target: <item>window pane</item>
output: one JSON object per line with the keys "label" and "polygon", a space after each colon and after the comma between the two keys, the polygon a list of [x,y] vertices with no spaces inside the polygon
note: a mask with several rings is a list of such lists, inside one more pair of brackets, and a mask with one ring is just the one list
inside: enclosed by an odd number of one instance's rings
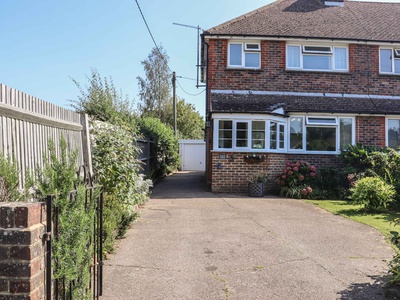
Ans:
{"label": "window pane", "polygon": [[347,53],[346,48],[334,48],[335,60],[335,69],[340,70],[346,70],[348,69],[347,64]]}
{"label": "window pane", "polygon": [[306,151],[336,151],[336,128],[318,127],[306,127]]}
{"label": "window pane", "polygon": [[303,149],[303,117],[291,117],[290,120],[290,149]]}
{"label": "window pane", "polygon": [[300,66],[300,46],[287,46],[287,67],[290,68],[299,68]]}
{"label": "window pane", "polygon": [[229,61],[229,65],[241,66],[242,64],[242,44],[230,44],[229,47],[229,51],[230,56]]}
{"label": "window pane", "polygon": [[259,68],[260,66],[260,53],[245,53],[245,67],[254,68]]}
{"label": "window pane", "polygon": [[323,55],[304,55],[303,58],[303,69],[318,70],[330,70],[331,68],[331,56]]}
{"label": "window pane", "polygon": [[282,149],[284,148],[284,142],[285,130],[285,126],[283,125],[279,125],[279,148]]}
{"label": "window pane", "polygon": [[311,117],[307,117],[306,122],[307,120],[307,124],[332,124],[337,125],[337,119],[335,118],[323,118]]}
{"label": "window pane", "polygon": [[270,125],[270,149],[277,149],[277,123],[275,122],[271,122]]}
{"label": "window pane", "polygon": [[400,120],[396,119],[389,119],[388,122],[388,147],[390,147],[396,149],[400,146]]}
{"label": "window pane", "polygon": [[352,144],[352,119],[350,118],[340,118],[340,149],[343,149],[343,146],[350,144]]}
{"label": "window pane", "polygon": [[218,147],[221,148],[232,148],[232,121],[224,121],[220,120],[219,123],[219,136]]}
{"label": "window pane", "polygon": [[395,59],[394,62],[394,70],[395,68],[394,73],[395,73],[399,74],[400,72],[400,59]]}
{"label": "window pane", "polygon": [[304,46],[304,51],[317,52],[331,52],[331,47],[317,46]]}
{"label": "window pane", "polygon": [[254,149],[264,149],[265,147],[265,122],[263,121],[253,121],[252,124],[252,137],[251,148]]}
{"label": "window pane", "polygon": [[248,123],[246,122],[237,122],[236,125],[236,147],[247,147],[248,133]]}
{"label": "window pane", "polygon": [[381,49],[380,52],[380,68],[381,72],[392,72],[392,63],[391,58],[392,54],[392,50],[388,49]]}

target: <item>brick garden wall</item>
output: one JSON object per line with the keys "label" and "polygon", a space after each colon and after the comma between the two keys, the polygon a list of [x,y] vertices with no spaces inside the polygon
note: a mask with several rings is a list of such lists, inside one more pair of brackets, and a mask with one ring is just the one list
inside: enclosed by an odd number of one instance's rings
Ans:
{"label": "brick garden wall", "polygon": [[268,190],[273,192],[275,185],[274,181],[277,175],[281,173],[287,162],[306,161],[314,165],[318,168],[330,166],[341,166],[341,160],[335,155],[297,154],[257,153],[257,155],[265,155],[266,157],[263,161],[253,162],[243,158],[254,153],[240,152],[212,152],[212,181],[211,188],[212,192],[241,193],[247,193],[248,178],[257,173],[267,173],[269,176]]}
{"label": "brick garden wall", "polygon": [[0,299],[15,300],[32,299],[30,300],[44,299],[44,280],[45,276],[44,265],[45,252],[43,240],[43,235],[45,231],[45,207],[43,203],[0,203]]}

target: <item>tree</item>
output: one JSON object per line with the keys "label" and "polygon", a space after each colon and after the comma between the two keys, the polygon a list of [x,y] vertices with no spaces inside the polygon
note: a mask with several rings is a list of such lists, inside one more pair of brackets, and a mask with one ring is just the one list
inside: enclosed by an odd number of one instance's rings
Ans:
{"label": "tree", "polygon": [[114,85],[112,78],[107,79],[106,77],[102,78],[96,69],[92,69],[91,77],[87,76],[87,79],[89,83],[85,88],[82,88],[81,84],[74,79],[72,79],[80,92],[77,100],[70,100],[72,106],[78,113],[86,113],[96,120],[107,122],[109,122],[116,125],[122,122],[133,121],[135,114],[133,107],[133,101],[129,101],[128,96],[123,96],[122,92],[118,92]]}
{"label": "tree", "polygon": [[[196,110],[193,104],[185,103],[185,100],[178,98],[177,103],[177,121],[178,137],[184,139],[204,139],[204,121],[201,115]],[[171,104],[171,109],[168,109],[169,114],[167,119],[168,124],[173,124],[172,102]]]}
{"label": "tree", "polygon": [[166,108],[171,101],[171,75],[168,66],[169,57],[167,55],[165,50],[161,46],[157,48],[154,47],[146,60],[142,61],[145,73],[145,78],[137,77],[139,88],[139,94],[141,102],[139,105],[139,110],[141,113],[142,117],[152,117],[159,118],[164,123],[166,123],[167,113]]}
{"label": "tree", "polygon": [[[169,59],[163,47],[153,48],[147,59],[142,62],[145,73],[145,78],[137,77],[139,88],[140,103],[138,108],[142,117],[148,117],[157,118],[172,128],[173,126],[173,103],[171,95],[171,76],[168,64]],[[179,137],[187,139],[203,139],[203,134],[204,123],[203,119],[192,104],[186,103],[184,99],[177,98],[177,128]]]}

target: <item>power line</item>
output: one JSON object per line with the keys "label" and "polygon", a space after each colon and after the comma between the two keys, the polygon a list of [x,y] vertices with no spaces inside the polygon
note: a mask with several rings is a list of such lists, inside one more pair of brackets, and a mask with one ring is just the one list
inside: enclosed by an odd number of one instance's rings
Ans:
{"label": "power line", "polygon": [[188,95],[193,96],[197,96],[201,94],[205,91],[205,89],[200,92],[196,94],[192,94],[185,91],[182,87],[179,81],[177,79],[176,81],[183,92]]}
{"label": "power line", "polygon": [[138,2],[138,0],[135,0],[136,3],[143,20],[145,24],[153,42],[161,57],[164,59],[168,69],[171,71],[169,72],[173,72],[171,68],[169,66],[167,61],[159,48],[158,44],[157,44],[151,31],[144,15]]}

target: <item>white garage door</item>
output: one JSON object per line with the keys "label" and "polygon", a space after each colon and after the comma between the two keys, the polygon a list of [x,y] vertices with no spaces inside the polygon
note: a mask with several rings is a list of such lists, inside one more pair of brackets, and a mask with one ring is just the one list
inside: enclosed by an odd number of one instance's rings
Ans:
{"label": "white garage door", "polygon": [[206,148],[204,140],[179,140],[179,144],[181,160],[181,170],[186,171],[205,171],[205,150]]}

